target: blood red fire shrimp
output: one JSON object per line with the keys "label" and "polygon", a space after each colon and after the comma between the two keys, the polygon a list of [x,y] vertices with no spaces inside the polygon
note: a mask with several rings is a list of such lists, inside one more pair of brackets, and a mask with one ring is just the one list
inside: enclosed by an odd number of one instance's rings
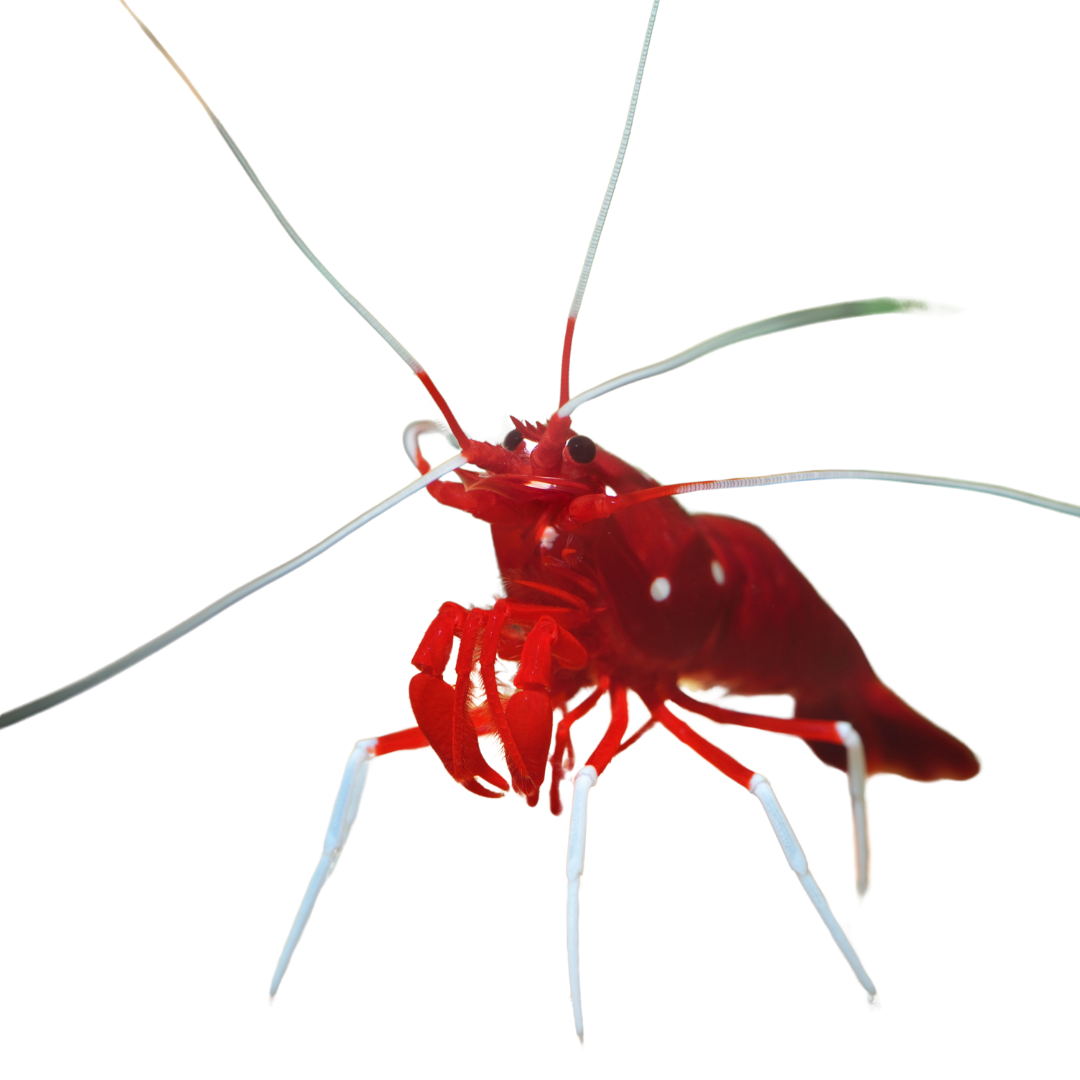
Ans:
{"label": "blood red fire shrimp", "polygon": [[[118,10],[84,83],[95,106],[77,114],[107,166],[84,177],[83,205],[68,212],[78,252],[109,243],[131,272],[104,281],[89,256],[62,340],[78,357],[87,338],[106,341],[108,361],[86,361],[82,376],[32,371],[8,458],[18,462],[9,531],[9,620],[19,628],[3,677],[6,706],[81,674],[325,533],[411,476],[399,430],[431,410],[393,359],[294,256],[189,100]],[[657,358],[730,324],[804,304],[873,292],[911,291],[967,304],[963,317],[819,327],[740,348],[581,411],[580,427],[665,480],[849,463],[978,477],[1076,499],[1077,491],[1039,481],[1054,455],[1058,407],[1039,380],[1022,373],[1007,393],[981,373],[998,314],[970,294],[974,258],[967,225],[958,225],[965,179],[974,182],[963,146],[873,132],[877,106],[825,127],[856,81],[867,103],[892,100],[889,65],[852,78],[850,54],[793,29],[788,54],[775,41],[717,70],[714,37],[697,12],[662,11],[629,158],[612,211],[575,344],[578,386]],[[409,654],[441,600],[483,600],[494,585],[485,528],[418,498],[304,571],[109,686],[2,736],[9,858],[26,883],[14,909],[27,944],[9,963],[9,978],[28,988],[89,957],[106,935],[109,962],[133,986],[190,968],[228,1000],[255,999],[309,870],[341,759],[354,738],[404,724]],[[259,26],[242,11],[204,31],[143,12],[209,95],[303,234],[430,368],[470,429],[493,432],[503,409],[540,417],[551,409],[559,331],[595,204],[604,186],[647,7],[624,26],[549,23],[505,27],[512,50],[476,57],[475,30],[457,13],[442,26]],[[1041,582],[1045,568],[1068,564],[1072,522],[986,498],[872,485],[820,485],[693,499],[762,522],[856,628],[880,671],[928,714],[962,732],[987,759],[978,783],[922,788],[884,780],[874,786],[875,895],[854,923],[863,953],[890,1002],[921,1009],[945,953],[963,972],[982,970],[966,916],[983,886],[1004,738],[1015,756],[1013,685],[1065,671],[1046,626],[1058,602]],[[485,1033],[508,1045],[534,1042],[566,1019],[561,911],[565,836],[509,799],[496,807],[464,796],[428,754],[384,761],[375,772],[362,824],[289,977],[290,1007],[267,1015],[299,1031],[316,1014],[377,1016],[388,1038],[415,1023],[419,979],[428,1036],[435,1042],[476,1023],[474,994],[485,1002]],[[680,1001],[679,1021],[772,1007],[777,995],[806,1014],[848,1009],[854,992],[751,801],[661,734],[654,734],[603,777],[592,820],[588,889],[582,892],[590,1045],[620,1039],[642,1009],[670,1039],[672,1020],[647,991],[670,986],[674,995],[705,954],[718,964],[713,995]],[[724,740],[770,778],[841,918],[851,914],[847,807],[840,776],[766,734]],[[913,115],[951,93],[932,77],[902,96]],[[490,1026],[490,980],[513,981],[514,1006]],[[754,86],[791,86],[791,111],[778,115]],[[126,120],[99,122],[119,101]]]}

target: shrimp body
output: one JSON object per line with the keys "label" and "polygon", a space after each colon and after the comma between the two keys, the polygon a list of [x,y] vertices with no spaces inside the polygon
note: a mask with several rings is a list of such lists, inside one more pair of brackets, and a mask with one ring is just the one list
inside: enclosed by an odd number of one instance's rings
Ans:
{"label": "shrimp body", "polygon": [[[666,479],[854,464],[981,477],[1078,501],[1075,476],[1054,467],[1071,456],[1071,403],[1040,370],[1053,345],[1029,327],[1015,334],[985,282],[983,220],[966,212],[967,192],[986,190],[986,158],[967,127],[944,139],[880,117],[978,117],[979,103],[945,58],[968,52],[969,28],[864,21],[863,35],[897,49],[856,54],[827,22],[777,34],[768,10],[717,67],[728,11],[672,4],[663,11],[631,148],[578,335],[574,367],[581,387],[755,316],[880,289],[945,298],[970,307],[961,320],[873,320],[782,336],[592,404],[581,424]],[[395,363],[294,252],[184,92],[119,10],[73,8],[64,37],[39,24],[79,93],[71,109],[48,114],[54,147],[92,145],[75,200],[50,200],[41,218],[63,235],[23,279],[56,350],[82,358],[88,338],[109,343],[106,361],[67,371],[28,362],[3,430],[9,470],[4,705],[15,705],[98,666],[319,538],[412,475],[399,436],[424,403],[406,376],[373,402],[373,374]],[[407,722],[408,652],[442,596],[483,602],[492,584],[491,554],[480,524],[414,499],[316,563],[109,685],[3,734],[2,819],[20,887],[8,893],[9,981],[36,1003],[111,919],[110,967],[127,986],[152,986],[193,962],[210,994],[249,999],[309,869],[339,761],[358,734]],[[193,74],[313,246],[438,375],[477,431],[494,431],[505,407],[533,416],[551,407],[561,316],[608,170],[648,4],[611,21],[507,9],[499,15],[513,51],[477,53],[483,10],[382,8],[378,48],[366,7],[283,23],[254,18],[245,4],[215,11],[213,36],[195,19],[138,8]],[[1074,665],[1075,635],[1052,629],[1075,604],[1076,523],[997,500],[881,485],[803,485],[684,499],[753,518],[778,538],[852,624],[888,682],[981,747],[989,769],[978,784],[918,788],[888,780],[874,786],[877,836],[893,823],[860,943],[918,1025],[945,1022],[955,1005],[929,993],[925,958],[947,957],[987,1005],[1021,1000],[971,904],[1000,892],[1002,862],[1024,866],[1045,816],[1016,790],[1014,762],[1023,729]],[[378,766],[365,810],[378,854],[343,862],[300,954],[288,1007],[269,1014],[283,1041],[307,1042],[314,1024],[352,1023],[366,988],[341,994],[341,965],[378,969],[381,1037],[414,1044],[417,968],[435,1008],[423,1014],[430,1044],[515,1055],[565,1018],[566,975],[558,920],[566,837],[509,800],[494,808],[449,787],[433,755],[409,755]],[[647,987],[700,979],[703,933],[737,977],[711,994],[684,998],[684,1030],[712,1029],[720,995],[734,1013],[759,1015],[782,967],[793,1022],[822,1030],[851,986],[830,945],[755,897],[789,895],[793,884],[753,806],[676,743],[657,734],[605,776],[587,901],[605,918],[590,947],[590,1039],[619,1046]],[[847,804],[839,777],[817,770],[796,742],[731,728],[723,743],[771,775],[828,896],[851,896]],[[472,927],[496,894],[516,897],[511,942],[529,962],[498,1025],[476,1023],[476,997],[461,994],[461,967],[428,940],[367,930],[428,926],[433,888],[448,926]],[[80,283],[62,312],[41,287],[64,250]],[[664,949],[636,949],[635,978],[626,977],[626,943],[639,939],[644,914],[667,933]],[[1013,339],[1031,356],[1006,384],[984,372],[983,357],[1014,363]],[[638,1049],[671,1050],[670,1027],[640,1024]],[[123,253],[124,275],[99,273],[101,249]],[[754,88],[764,78],[784,90],[784,112]],[[280,357],[293,375],[273,377],[265,361]],[[101,122],[122,101],[124,123]],[[642,872],[659,849],[663,873]]]}
{"label": "shrimp body", "polygon": [[[662,724],[668,703],[722,725],[756,726],[752,716],[697,702],[678,685],[688,679],[731,699],[787,697],[795,702],[796,717],[779,730],[807,743],[823,764],[847,773],[845,751],[822,739],[823,729],[806,720],[848,720],[862,736],[870,779],[891,775],[923,783],[974,779],[983,762],[967,743],[919,711],[883,680],[851,627],[775,539],[758,525],[731,515],[689,511],[673,496],[634,501],[634,493],[662,487],[647,473],[571,428],[556,412],[545,425],[518,420],[504,447],[470,443],[464,451],[481,473],[461,472],[459,481],[439,480],[427,488],[436,500],[488,522],[501,586],[491,617],[468,615],[457,607],[442,608],[413,658],[418,670],[409,691],[416,721],[451,777],[475,795],[490,797],[478,781],[503,786],[481,757],[461,744],[486,737],[498,739],[514,793],[536,807],[548,764],[554,711],[566,718],[580,692],[603,687],[621,718],[611,717],[625,738],[621,701],[631,691]],[[452,634],[461,641],[472,679],[484,684],[486,699],[477,704],[468,680],[459,679],[454,691],[437,681],[450,653],[432,646]],[[520,663],[530,644],[539,651],[513,681],[528,693],[503,703],[489,672],[475,670],[495,657]],[[556,762],[577,759],[561,742],[570,737],[567,719],[556,730],[549,809],[561,815],[564,801],[553,788],[570,773]],[[601,771],[611,758],[594,762]]]}

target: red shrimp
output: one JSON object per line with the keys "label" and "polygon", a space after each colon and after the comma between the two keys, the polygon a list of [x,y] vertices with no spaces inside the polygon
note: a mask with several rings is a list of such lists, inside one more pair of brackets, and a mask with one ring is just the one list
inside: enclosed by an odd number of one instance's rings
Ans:
{"label": "red shrimp", "polygon": [[[48,269],[78,283],[39,326],[66,368],[35,359],[6,436],[10,486],[4,706],[87,672],[312,542],[414,475],[399,446],[402,424],[432,410],[396,362],[294,254],[189,98],[121,13],[75,11],[71,39],[110,18],[106,51],[67,55],[85,93],[58,119],[57,146],[93,147],[64,165],[74,199],[51,210],[67,232]],[[999,310],[973,291],[978,252],[963,202],[981,177],[963,133],[951,144],[877,124],[882,113],[948,117],[967,103],[934,64],[865,66],[820,26],[774,36],[766,18],[736,44],[699,9],[662,10],[633,137],[575,342],[576,386],[658,358],[729,325],[811,303],[877,292],[916,292],[970,307],[960,320],[864,320],[758,341],[582,408],[579,427],[664,480],[849,464],[979,477],[1077,501],[1076,481],[1040,482],[1062,445],[1067,404],[1026,368],[1004,389],[981,366],[1000,347]],[[342,758],[356,737],[404,725],[410,654],[442,599],[483,602],[495,584],[485,526],[415,498],[301,572],[88,696],[1,734],[6,857],[21,883],[5,915],[20,928],[4,977],[33,1000],[105,951],[114,977],[147,989],[193,970],[212,999],[256,1001],[313,854]],[[243,6],[204,23],[139,9],[204,90],[312,246],[430,368],[470,430],[494,433],[501,411],[543,417],[554,403],[561,322],[616,143],[648,3],[603,23],[505,10],[506,54],[477,47],[477,14],[382,12],[374,29],[360,9],[273,26]],[[1065,640],[1049,628],[1067,598],[1075,523],[999,500],[888,485],[818,484],[687,498],[689,504],[751,517],[774,534],[851,624],[888,682],[983,752],[988,770],[977,784],[922,787],[887,779],[873,786],[878,879],[855,934],[890,1002],[949,1013],[933,963],[981,973],[985,943],[969,922],[1000,857],[999,803],[1026,822],[1011,763],[1036,708],[1016,710],[1011,685],[1062,678]],[[430,1043],[519,1053],[564,1023],[563,830],[510,798],[493,807],[450,786],[434,755],[405,755],[376,768],[360,828],[289,975],[288,1000],[266,1018],[288,1039],[339,1018],[377,1015],[381,1039],[410,1038],[419,1018]],[[809,1023],[832,1020],[850,1005],[851,980],[800,895],[754,802],[658,731],[606,772],[593,811],[583,948],[591,1046],[623,1044],[630,1024],[646,1048],[671,1041],[673,1021],[648,994],[697,981],[702,959],[717,966],[714,994],[681,998],[680,1038],[711,1017],[772,1010],[775,990]],[[838,914],[853,914],[844,781],[790,741],[733,730],[720,741],[771,779]],[[492,1022],[488,979],[506,969],[514,1003]],[[582,761],[602,727],[597,716],[577,729]],[[123,253],[124,275],[99,271],[101,249]],[[469,945],[454,948],[449,927],[467,927]]]}

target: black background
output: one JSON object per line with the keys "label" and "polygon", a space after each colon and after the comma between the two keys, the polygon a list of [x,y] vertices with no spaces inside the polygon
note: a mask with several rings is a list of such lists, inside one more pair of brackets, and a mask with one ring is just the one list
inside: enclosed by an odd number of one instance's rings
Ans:
{"label": "black background", "polygon": [[[312,865],[341,762],[355,738],[405,725],[409,655],[440,601],[483,600],[496,582],[485,527],[419,496],[306,568],[106,687],[0,736],[6,846],[17,940],[4,977],[29,1002],[119,979],[126,1009],[251,1018],[271,1046],[356,1021],[379,1042],[572,1056],[562,930],[565,826],[510,799],[490,805],[455,788],[431,755],[402,755],[376,765],[358,832],[317,912],[274,1012],[257,1013],[274,957]],[[49,114],[57,157],[29,164],[22,180],[42,233],[27,243],[26,320],[38,329],[8,383],[4,706],[88,672],[325,535],[414,475],[399,442],[406,421],[433,413],[419,384],[294,252],[187,93],[117,7],[77,13],[54,71],[74,87],[64,111]],[[629,156],[584,306],[574,355],[577,388],[662,357],[730,325],[813,303],[879,293],[917,293],[970,307],[958,320],[872,320],[811,329],[745,345],[580,409],[577,427],[666,480],[848,465],[976,477],[1078,501],[1076,477],[1061,475],[1066,403],[1048,372],[1038,332],[1018,331],[996,286],[994,232],[971,210],[990,161],[981,104],[954,72],[967,47],[960,28],[867,23],[857,48],[816,15],[803,24],[703,25],[698,10],[673,4],[661,13]],[[973,784],[922,788],[889,779],[872,788],[878,881],[854,932],[887,1006],[873,1019],[790,875],[755,803],[660,731],[611,768],[594,794],[583,915],[584,996],[591,1054],[706,1042],[708,1025],[778,1014],[825,1024],[871,1024],[881,1042],[949,1024],[957,994],[990,1007],[1019,989],[993,973],[1022,946],[1018,928],[991,942],[970,913],[999,904],[997,864],[1023,879],[1041,826],[1022,789],[1031,729],[1065,716],[1077,522],[999,500],[891,485],[816,484],[704,497],[697,505],[744,514],[769,527],[852,624],[889,682],[984,753],[987,773]],[[211,12],[140,9],[207,95],[302,235],[429,368],[468,429],[490,435],[504,410],[539,419],[555,406],[562,323],[620,131],[648,5],[623,5],[609,26],[548,12],[402,9],[375,26],[335,6],[271,25],[258,4]],[[770,777],[840,918],[853,915],[844,784],[795,744],[746,732],[724,745]],[[581,727],[580,751],[598,735],[598,721]]]}

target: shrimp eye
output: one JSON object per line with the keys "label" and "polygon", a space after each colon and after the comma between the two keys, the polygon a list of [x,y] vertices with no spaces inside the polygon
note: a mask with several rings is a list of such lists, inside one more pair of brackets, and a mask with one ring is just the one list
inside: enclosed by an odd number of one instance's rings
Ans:
{"label": "shrimp eye", "polygon": [[573,461],[580,464],[588,464],[594,460],[596,452],[596,445],[588,436],[577,435],[570,439],[566,444],[567,452]]}
{"label": "shrimp eye", "polygon": [[514,451],[523,442],[524,437],[520,431],[514,428],[504,437],[502,444],[508,451]]}

